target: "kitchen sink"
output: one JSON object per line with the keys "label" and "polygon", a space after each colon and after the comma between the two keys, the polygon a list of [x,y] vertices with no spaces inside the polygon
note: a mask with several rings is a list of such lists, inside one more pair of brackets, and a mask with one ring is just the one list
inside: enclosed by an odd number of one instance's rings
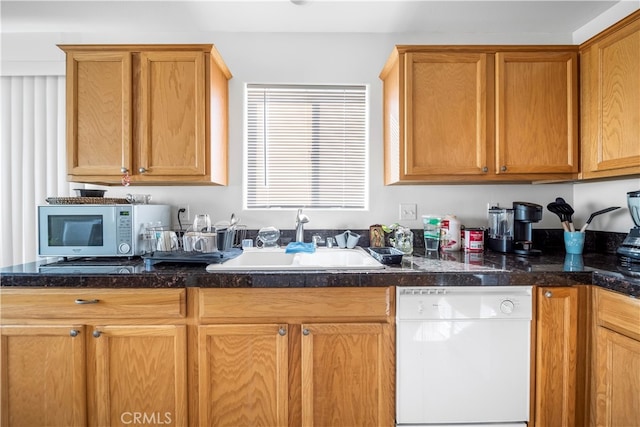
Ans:
{"label": "kitchen sink", "polygon": [[207,271],[222,271],[275,270],[358,270],[384,269],[384,266],[359,247],[352,249],[328,248],[319,248],[313,253],[286,253],[284,248],[247,248],[237,257],[223,263],[207,265]]}

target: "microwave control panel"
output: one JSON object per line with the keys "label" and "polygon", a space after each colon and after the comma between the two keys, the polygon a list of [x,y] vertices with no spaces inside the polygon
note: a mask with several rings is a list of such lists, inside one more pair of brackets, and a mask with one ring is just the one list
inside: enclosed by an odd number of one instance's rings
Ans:
{"label": "microwave control panel", "polygon": [[117,247],[118,254],[126,255],[131,253],[133,248],[132,242],[133,216],[132,211],[130,206],[118,206],[116,213],[117,217],[116,221],[117,227],[116,231]]}

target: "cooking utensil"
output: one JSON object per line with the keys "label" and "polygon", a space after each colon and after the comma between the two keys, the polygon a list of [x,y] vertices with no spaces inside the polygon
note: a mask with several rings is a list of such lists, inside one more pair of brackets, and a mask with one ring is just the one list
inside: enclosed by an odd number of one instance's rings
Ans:
{"label": "cooking utensil", "polygon": [[595,216],[610,212],[616,210],[620,208],[619,206],[615,207],[609,207],[595,212],[591,214],[586,222],[580,230],[580,232],[585,232],[585,231]]}
{"label": "cooking utensil", "polygon": [[555,202],[552,202],[547,205],[547,209],[558,216],[561,222],[564,231],[570,231],[569,223],[565,220],[565,216],[564,211],[559,203]]}
{"label": "cooking utensil", "polygon": [[555,199],[556,201],[558,211],[560,211],[563,216],[563,221],[567,222],[569,227],[569,231],[573,232],[575,229],[572,221],[572,217],[574,213],[574,210],[563,198],[559,197]]}

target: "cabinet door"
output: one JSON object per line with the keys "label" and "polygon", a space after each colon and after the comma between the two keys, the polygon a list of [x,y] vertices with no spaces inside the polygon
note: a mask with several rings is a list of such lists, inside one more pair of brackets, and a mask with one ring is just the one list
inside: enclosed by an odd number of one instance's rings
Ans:
{"label": "cabinet door", "polygon": [[199,326],[198,364],[199,374],[199,425],[214,426],[237,426],[246,425],[283,426],[287,425],[288,409],[288,331],[286,325],[266,324],[246,324],[244,325],[213,325]]}
{"label": "cabinet door", "polygon": [[636,400],[640,395],[640,341],[636,340],[603,327],[597,327],[596,336],[596,360],[595,373],[596,379],[595,388],[596,404],[594,425],[601,426],[637,426],[640,419],[640,408]]}
{"label": "cabinet door", "polygon": [[132,67],[131,54],[127,52],[83,52],[73,51],[67,53],[66,80],[67,104],[66,108],[67,144],[67,173],[72,176],[121,176],[121,168],[131,169],[132,161]]}
{"label": "cabinet door", "polygon": [[384,330],[390,326],[374,323],[361,324],[302,324],[301,364],[302,388],[302,426],[378,426],[394,424],[394,405],[391,379],[389,373],[394,371],[393,357],[388,350],[387,345],[391,340]]}
{"label": "cabinet door", "polygon": [[498,174],[578,173],[578,95],[577,52],[498,52],[496,56],[496,169]]}
{"label": "cabinet door", "polygon": [[187,426],[186,326],[166,325],[150,325],[148,326],[98,326],[93,330],[88,347],[88,379],[90,425],[103,426],[124,426],[134,424],[180,426]]}
{"label": "cabinet door", "polygon": [[10,326],[6,325],[1,327],[0,355],[1,405],[1,426],[83,426],[87,424],[86,412],[85,327],[72,325],[58,326]]}
{"label": "cabinet door", "polygon": [[640,300],[601,288],[595,288],[593,301],[594,309],[593,350],[591,404],[591,425],[608,427],[629,426],[637,426],[640,419],[640,407],[638,403],[640,397]]}
{"label": "cabinet door", "polygon": [[612,33],[582,52],[582,83],[583,105],[582,117],[583,125],[582,146],[583,174],[584,178],[614,176],[640,173],[640,72],[640,14],[636,14],[636,21],[629,24]]}
{"label": "cabinet door", "polygon": [[550,287],[548,288],[538,288],[537,301],[536,328],[535,411],[535,425],[540,427],[549,426],[562,426],[571,427],[576,425],[577,373],[578,326],[578,289],[574,287]]}
{"label": "cabinet door", "polygon": [[400,147],[400,164],[406,180],[418,180],[440,175],[484,175],[491,167],[487,159],[493,156],[493,139],[486,120],[494,115],[489,102],[494,99],[487,86],[488,63],[488,55],[483,53],[409,53],[405,54],[404,92],[406,97],[404,105],[399,106],[406,116],[404,143]]}
{"label": "cabinet door", "polygon": [[159,176],[204,176],[206,172],[206,104],[205,53],[195,52],[144,52],[140,54],[140,80],[139,84],[140,104],[136,106],[136,127],[138,131],[138,156],[135,167],[137,172],[143,174],[142,180],[151,180]]}

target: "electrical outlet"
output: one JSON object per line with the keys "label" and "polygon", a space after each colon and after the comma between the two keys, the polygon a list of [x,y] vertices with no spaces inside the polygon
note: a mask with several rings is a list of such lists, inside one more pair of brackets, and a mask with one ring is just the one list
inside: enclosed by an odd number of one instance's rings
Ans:
{"label": "electrical outlet", "polygon": [[401,203],[399,209],[399,220],[402,221],[417,220],[417,204],[411,204]]}
{"label": "electrical outlet", "polygon": [[[190,208],[188,204],[179,204],[177,207],[177,211],[180,218],[183,222],[187,223],[191,222],[191,219]],[[179,211],[183,209],[184,211],[182,212]]]}

